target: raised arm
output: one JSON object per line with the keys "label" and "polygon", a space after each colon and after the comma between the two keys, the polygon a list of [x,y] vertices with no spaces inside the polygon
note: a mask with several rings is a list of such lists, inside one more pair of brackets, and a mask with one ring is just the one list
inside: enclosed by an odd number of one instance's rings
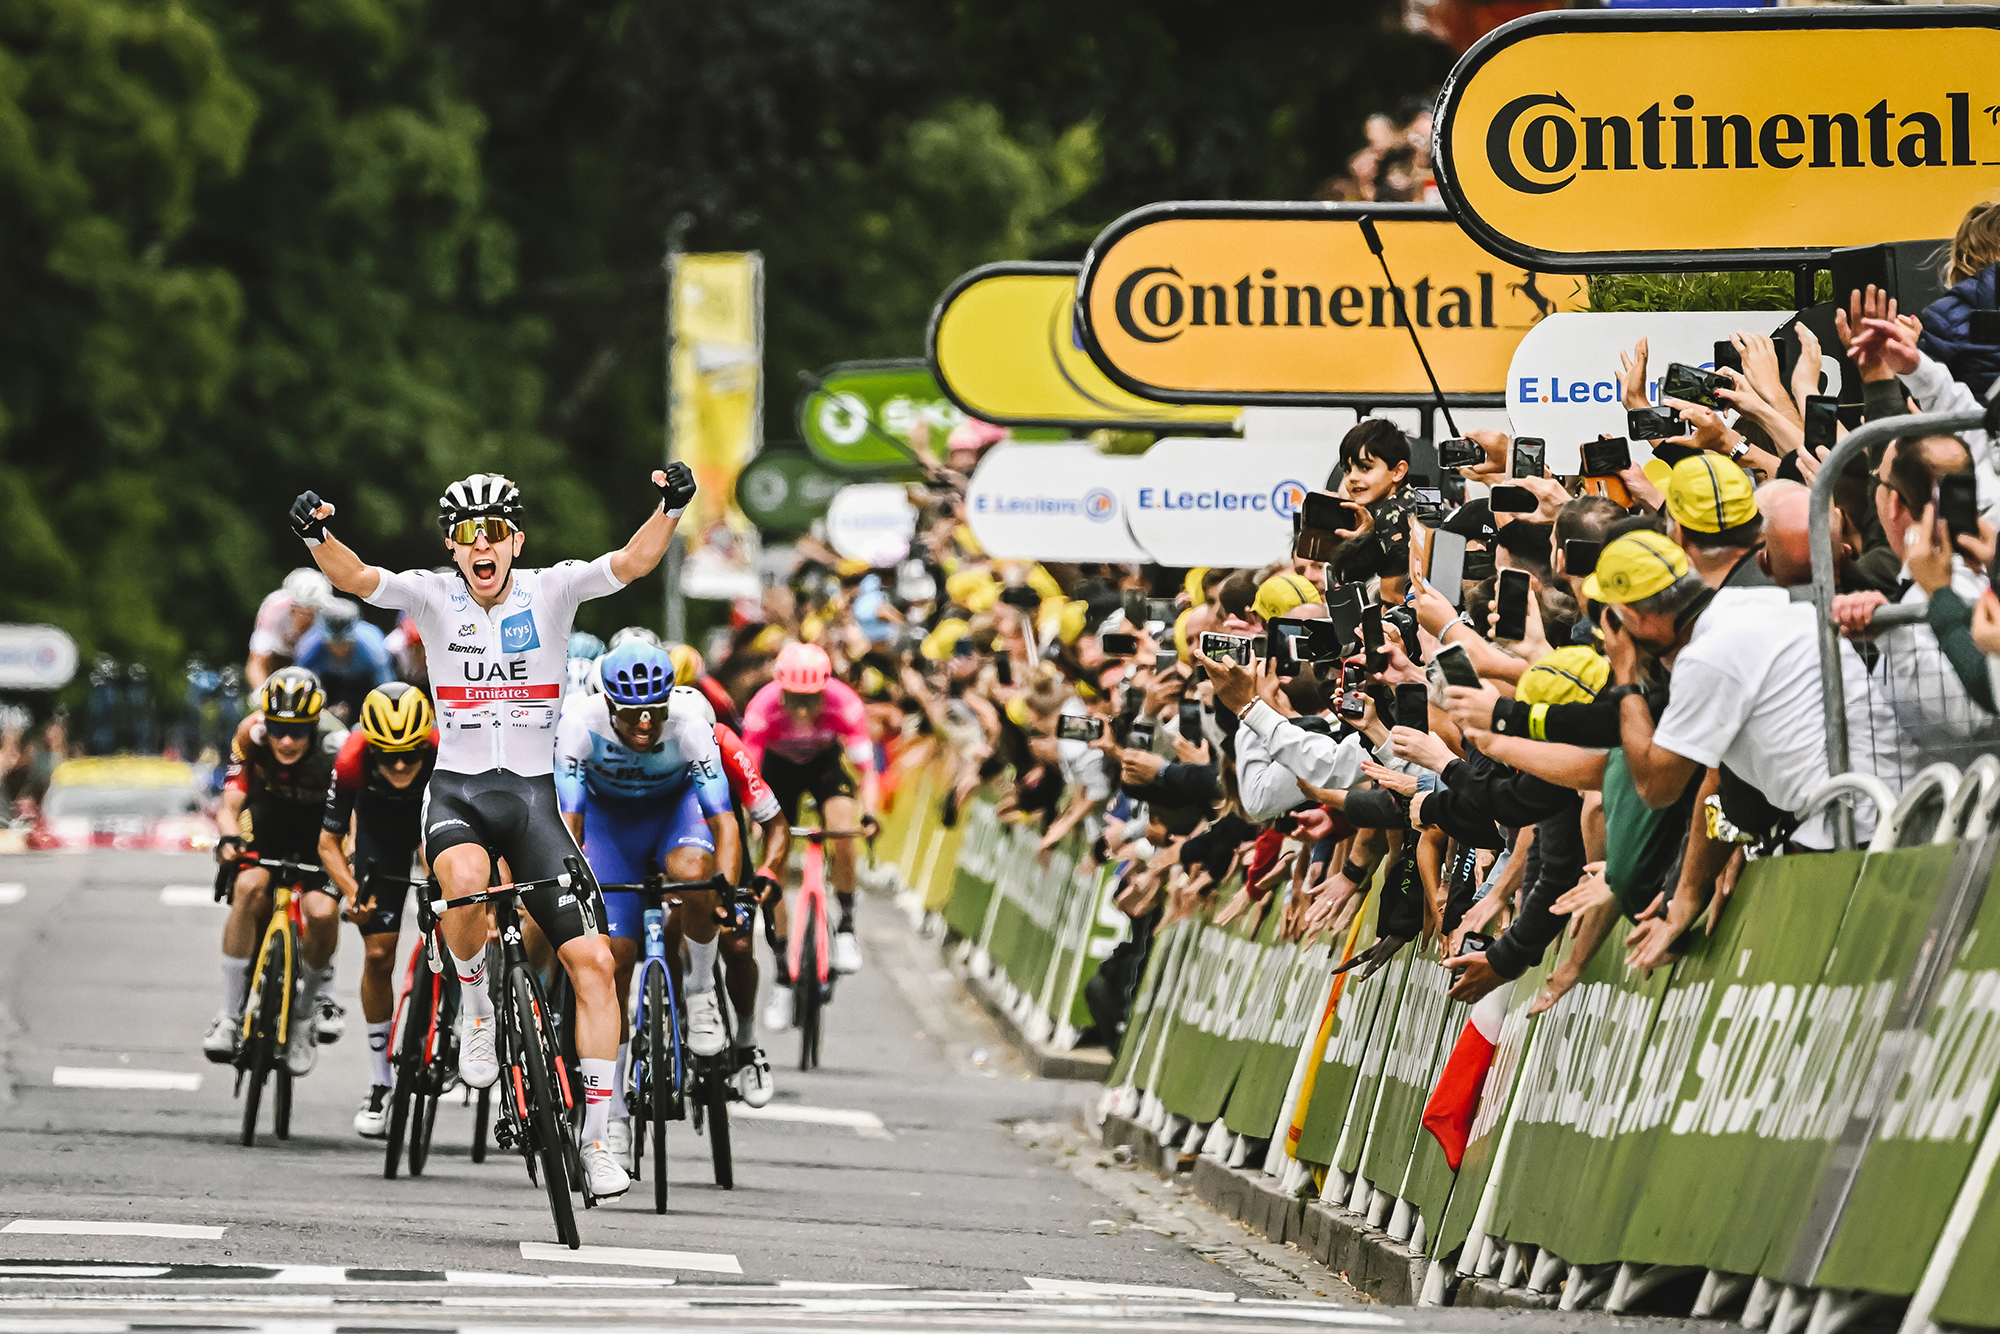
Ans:
{"label": "raised arm", "polygon": [[290,512],[291,523],[320,569],[337,589],[364,599],[373,596],[380,584],[383,572],[367,564],[328,531],[325,521],[337,512],[331,503],[324,502],[311,490],[298,496]]}
{"label": "raised arm", "polygon": [[610,555],[611,572],[624,584],[652,572],[663,558],[680,517],[697,490],[692,472],[684,462],[675,461],[662,470],[655,470],[651,478],[661,494],[661,504],[625,545]]}

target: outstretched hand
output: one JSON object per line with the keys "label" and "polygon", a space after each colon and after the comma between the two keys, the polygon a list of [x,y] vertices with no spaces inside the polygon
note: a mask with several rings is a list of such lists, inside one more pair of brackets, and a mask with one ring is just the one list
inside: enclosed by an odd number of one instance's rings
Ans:
{"label": "outstretched hand", "polygon": [[685,462],[673,461],[663,470],[654,470],[652,479],[660,493],[663,509],[668,516],[677,517],[698,492],[692,471]]}
{"label": "outstretched hand", "polygon": [[297,497],[290,511],[289,518],[296,533],[310,546],[317,545],[326,538],[326,519],[334,515],[336,509],[331,503],[322,502],[315,492],[305,491]]}

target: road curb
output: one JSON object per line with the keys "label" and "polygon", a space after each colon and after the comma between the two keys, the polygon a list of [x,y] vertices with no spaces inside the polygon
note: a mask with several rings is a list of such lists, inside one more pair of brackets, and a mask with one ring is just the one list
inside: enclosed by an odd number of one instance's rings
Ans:
{"label": "road curb", "polygon": [[995,1022],[1005,1040],[1014,1048],[1036,1077],[1055,1080],[1073,1080],[1102,1084],[1114,1063],[1112,1053],[1094,1048],[1062,1050],[1031,1038],[988,982],[980,978],[959,957],[961,942],[947,935],[940,945],[943,964]]}

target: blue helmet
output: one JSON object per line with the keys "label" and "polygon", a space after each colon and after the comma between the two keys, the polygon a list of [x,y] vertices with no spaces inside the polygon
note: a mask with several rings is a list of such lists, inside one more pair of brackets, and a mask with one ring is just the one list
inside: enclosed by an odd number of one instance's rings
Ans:
{"label": "blue helmet", "polygon": [[642,640],[632,639],[620,644],[598,660],[604,694],[613,707],[659,704],[667,700],[675,685],[675,668],[670,656],[659,648]]}
{"label": "blue helmet", "polygon": [[567,644],[567,657],[571,659],[596,659],[605,652],[605,645],[598,637],[587,632],[578,631],[571,634]]}

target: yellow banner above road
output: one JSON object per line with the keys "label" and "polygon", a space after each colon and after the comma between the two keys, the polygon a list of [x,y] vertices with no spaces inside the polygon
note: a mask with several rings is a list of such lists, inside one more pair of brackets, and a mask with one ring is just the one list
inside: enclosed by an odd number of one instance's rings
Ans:
{"label": "yellow banner above road", "polygon": [[1446,82],[1436,126],[1436,172],[1445,199],[1467,230],[1498,257],[1551,270],[1748,267],[1813,261],[1834,248],[1953,235],[1970,206],[2000,193],[2000,130],[1980,81],[2000,63],[2000,9],[1885,7],[1660,12],[1570,10],[1531,15],[1496,29],[1471,49]]}
{"label": "yellow banner above road", "polygon": [[[1409,333],[1414,325],[1448,401],[1463,405],[1498,405],[1514,348],[1527,330],[1549,313],[1583,307],[1584,284],[1495,263],[1438,205],[1166,203],[1128,213],[1097,239],[1086,257],[1077,300],[1086,321],[1085,344],[1112,382],[1133,393],[1172,402],[1321,405],[1429,403],[1432,395]],[[1388,285],[1357,224],[1363,215],[1375,219],[1396,284]]]}
{"label": "yellow banner above road", "polygon": [[1239,411],[1233,406],[1182,406],[1143,399],[1113,384],[1080,346],[1072,331],[1079,265],[1055,263],[1002,263],[980,266],[959,279],[942,295],[932,315],[927,350],[932,371],[948,396],[969,415],[1009,426],[1171,428],[1178,433],[1230,430]]}

